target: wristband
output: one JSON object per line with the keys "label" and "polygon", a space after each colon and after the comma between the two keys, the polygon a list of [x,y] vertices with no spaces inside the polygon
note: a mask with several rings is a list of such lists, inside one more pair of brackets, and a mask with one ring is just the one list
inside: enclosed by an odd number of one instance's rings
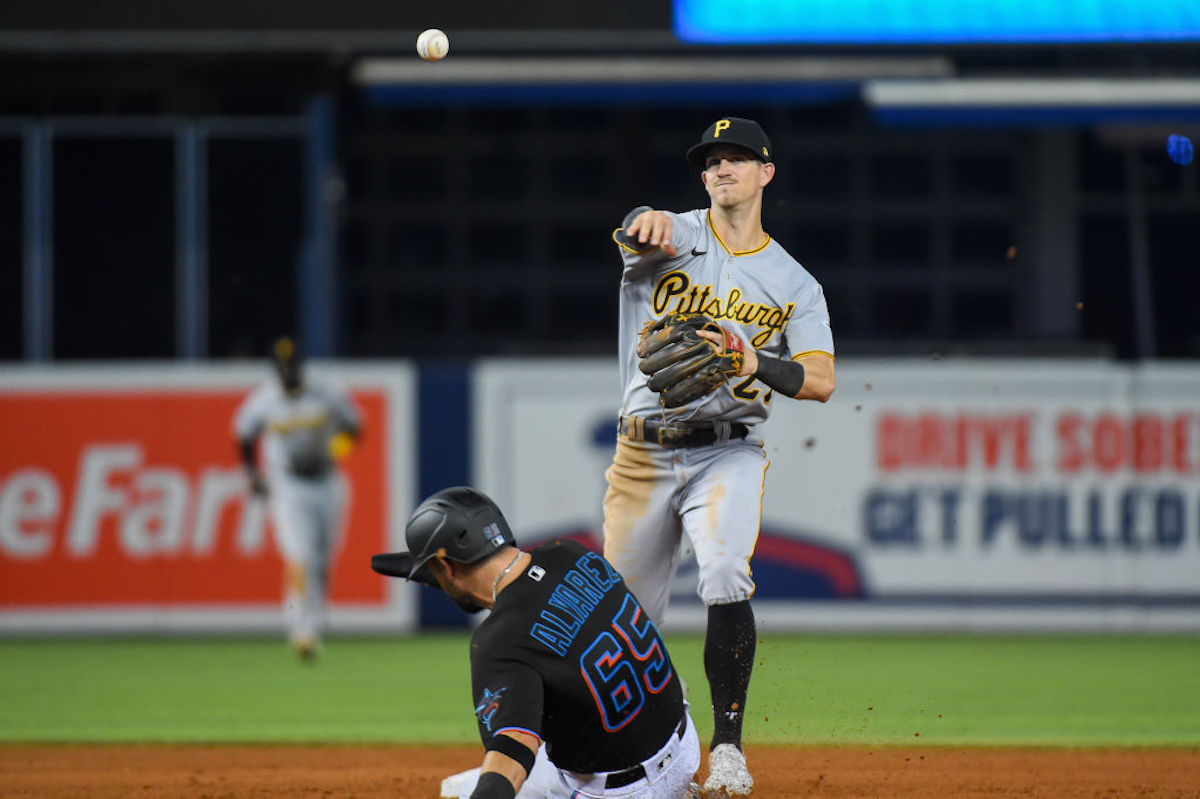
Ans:
{"label": "wristband", "polygon": [[469,799],[515,799],[516,790],[508,778],[498,772],[488,771],[481,774],[474,790]]}
{"label": "wristband", "polygon": [[803,364],[795,361],[787,361],[759,354],[755,377],[771,388],[787,396],[794,398],[800,393],[805,381],[805,370]]}
{"label": "wristband", "polygon": [[484,750],[491,751],[496,751],[512,759],[520,764],[528,775],[534,764],[536,755],[530,748],[507,735],[502,733],[491,737]]}

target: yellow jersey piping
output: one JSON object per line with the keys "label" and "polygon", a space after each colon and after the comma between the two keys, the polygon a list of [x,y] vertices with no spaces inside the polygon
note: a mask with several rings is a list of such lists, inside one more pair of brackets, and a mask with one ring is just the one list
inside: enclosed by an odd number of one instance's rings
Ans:
{"label": "yellow jersey piping", "polygon": [[820,355],[824,355],[832,360],[836,360],[833,354],[820,350],[811,350],[809,351],[801,352],[791,357],[791,361],[795,361],[806,356],[815,354]]}
{"label": "yellow jersey piping", "polygon": [[[746,569],[747,575],[753,580],[750,561],[756,548],[758,539],[761,533],[762,504],[765,493],[765,480],[767,471],[771,464],[769,459],[764,458],[764,464],[762,474],[762,480],[760,484],[759,507],[758,513],[759,519],[751,549],[751,555],[746,560]],[[756,584],[749,595],[752,597],[758,588]]]}
{"label": "yellow jersey piping", "polygon": [[708,224],[714,236],[722,248],[730,255],[737,257],[754,254],[761,251],[767,247],[771,240],[769,234],[764,234],[766,237],[763,243],[756,248],[745,251],[733,251],[724,243],[712,222],[710,209],[706,216]]}
{"label": "yellow jersey piping", "polygon": [[637,250],[630,247],[617,238],[618,233],[622,232],[625,228],[619,227],[613,230],[612,237],[614,242],[625,251],[631,254],[638,255],[646,253],[653,249],[653,247],[648,247],[643,250]]}

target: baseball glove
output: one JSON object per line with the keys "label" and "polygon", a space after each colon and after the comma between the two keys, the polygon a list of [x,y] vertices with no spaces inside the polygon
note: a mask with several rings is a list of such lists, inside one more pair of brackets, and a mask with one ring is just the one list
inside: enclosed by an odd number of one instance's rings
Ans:
{"label": "baseball glove", "polygon": [[[680,407],[713,391],[742,369],[744,358],[744,345],[739,337],[719,325],[711,318],[703,314],[688,314],[671,312],[643,327],[637,348],[640,371],[649,376],[648,387],[659,394],[661,404],[668,408]],[[718,344],[697,334],[701,329],[722,335],[722,343]]]}

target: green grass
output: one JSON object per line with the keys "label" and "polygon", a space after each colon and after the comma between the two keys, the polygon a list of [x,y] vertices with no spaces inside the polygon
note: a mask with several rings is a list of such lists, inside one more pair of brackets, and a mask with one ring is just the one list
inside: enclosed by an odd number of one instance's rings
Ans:
{"label": "green grass", "polygon": [[409,639],[331,640],[322,659],[313,665],[300,664],[282,643],[273,639],[107,639],[0,642],[0,741],[145,741],[296,742],[300,741],[463,742],[474,740],[466,637],[429,636]]}
{"label": "green grass", "polygon": [[1102,746],[1200,745],[1200,639],[1193,637],[1106,637],[895,636],[891,637],[773,637],[760,643],[747,723],[747,737],[760,742],[862,744],[895,743]]}
{"label": "green grass", "polygon": [[[1200,746],[1200,638],[1169,636],[771,636],[762,636],[746,722],[746,739],[750,744],[1164,746]],[[0,741],[159,742],[291,742],[472,743],[477,740],[471,708],[466,635],[448,634],[400,638],[333,638],[316,665],[302,665],[275,639],[0,639]],[[711,732],[700,637],[676,635],[667,637],[677,666],[689,684],[693,713],[704,739]]]}

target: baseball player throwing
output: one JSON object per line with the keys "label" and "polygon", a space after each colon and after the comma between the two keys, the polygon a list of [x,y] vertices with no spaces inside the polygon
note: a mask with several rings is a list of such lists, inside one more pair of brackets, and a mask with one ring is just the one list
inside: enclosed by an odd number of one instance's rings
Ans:
{"label": "baseball player throwing", "polygon": [[466,612],[492,611],[472,634],[470,650],[475,715],[485,751],[480,769],[467,774],[459,795],[464,799],[570,799],[581,797],[636,799],[684,799],[700,761],[699,742],[686,708],[679,679],[658,630],[607,560],[575,543],[555,541],[526,552],[516,548],[510,527],[498,507],[486,495],[465,486],[439,490],[416,507],[405,528],[409,552],[375,555],[370,565],[378,572],[438,586]]}
{"label": "baseball player throwing", "polygon": [[[758,534],[767,460],[753,426],[767,418],[775,395],[825,402],[835,388],[832,330],[821,285],[761,227],[763,192],[775,174],[771,143],[755,121],[730,117],[715,121],[686,153],[711,200],[710,208],[677,213],[642,207],[631,212],[613,235],[625,263],[620,288],[620,364],[623,393],[618,439],[604,501],[604,555],[620,572],[651,618],[660,623],[666,610],[681,534],[688,534],[699,566],[698,595],[709,608],[704,659],[715,718],[705,794],[741,796],[750,794],[754,785],[741,747],[742,725],[755,653],[756,627],[749,600],[755,589],[749,566]],[[679,381],[679,373],[646,354],[667,343],[661,354],[688,344],[682,332],[698,316],[704,318],[699,349],[704,358],[721,362],[716,378],[698,386]]]}
{"label": "baseball player throwing", "polygon": [[[265,383],[245,398],[234,418],[234,431],[252,491],[258,496],[268,497],[278,545],[285,562],[284,610],[291,646],[302,660],[310,661],[317,656],[323,624],[330,564],[338,543],[346,486],[335,466],[335,458],[347,452],[361,433],[360,414],[345,394],[325,386],[310,384],[303,379],[301,356],[291,338],[281,338],[273,347],[272,357],[278,380]],[[266,478],[258,466],[256,443],[263,438]]]}

